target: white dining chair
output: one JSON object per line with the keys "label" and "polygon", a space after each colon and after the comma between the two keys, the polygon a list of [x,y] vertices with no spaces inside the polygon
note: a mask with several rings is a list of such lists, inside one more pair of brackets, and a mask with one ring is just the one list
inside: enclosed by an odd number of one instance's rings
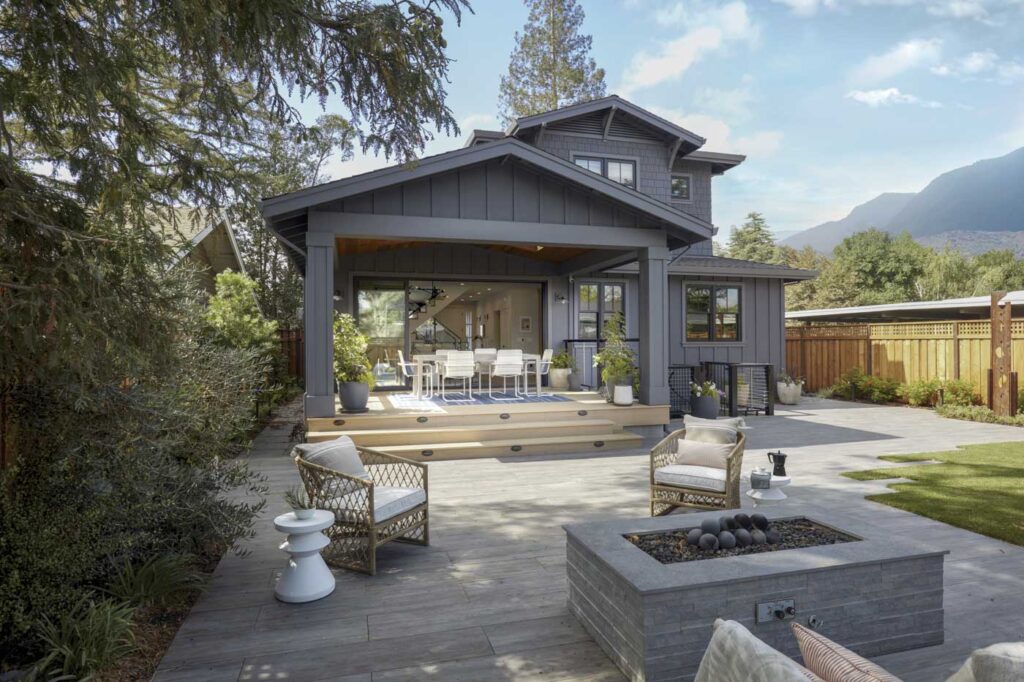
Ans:
{"label": "white dining chair", "polygon": [[436,369],[432,364],[426,363],[419,363],[422,376],[417,372],[417,363],[405,361],[403,351],[398,350],[397,355],[399,362],[399,367],[405,380],[411,380],[414,391],[417,389],[417,382],[426,382],[426,398],[432,398],[434,393],[437,374]]}
{"label": "white dining chair", "polygon": [[445,385],[448,380],[461,380],[463,389],[461,401],[468,393],[468,399],[472,401],[472,380],[476,371],[473,351],[462,351],[448,350],[445,355],[443,361],[439,359],[438,363],[440,372],[441,398],[445,401],[449,401],[445,392]]}
{"label": "white dining chair", "polygon": [[[519,381],[524,371],[523,352],[518,349],[502,349],[497,351],[495,359],[488,373],[488,396],[495,400],[522,400],[519,389]],[[514,382],[514,397],[493,398],[493,380],[495,376],[503,379],[503,388],[502,395],[507,396],[507,378],[512,378]]]}
{"label": "white dining chair", "polygon": [[529,395],[529,382],[530,376],[536,376],[538,371],[541,378],[537,380],[536,393],[538,397],[542,395],[542,385],[543,377],[548,376],[553,355],[553,349],[545,349],[543,353],[539,359],[531,359],[524,362],[524,376],[525,388],[524,393]]}
{"label": "white dining chair", "polygon": [[477,367],[478,377],[479,381],[478,386],[482,389],[482,382],[483,376],[489,372],[490,366],[495,361],[497,353],[497,349],[493,348],[478,348],[474,350],[474,357]]}

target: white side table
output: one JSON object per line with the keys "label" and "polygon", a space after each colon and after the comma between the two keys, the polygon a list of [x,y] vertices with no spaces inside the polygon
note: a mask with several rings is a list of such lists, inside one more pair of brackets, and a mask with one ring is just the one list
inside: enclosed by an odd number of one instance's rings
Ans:
{"label": "white side table", "polygon": [[791,477],[787,476],[779,476],[771,475],[770,489],[751,489],[746,492],[747,496],[754,500],[754,506],[757,507],[763,504],[770,504],[780,502],[787,499],[787,495],[783,492],[782,488],[791,484]]}
{"label": "white side table", "polygon": [[289,565],[284,569],[275,589],[275,596],[281,601],[291,603],[303,603],[320,599],[332,593],[335,588],[335,578],[320,554],[321,550],[329,544],[329,540],[321,531],[331,526],[335,520],[334,513],[326,510],[316,510],[311,519],[298,519],[294,513],[281,514],[274,519],[275,529],[289,535],[280,548],[290,555]]}

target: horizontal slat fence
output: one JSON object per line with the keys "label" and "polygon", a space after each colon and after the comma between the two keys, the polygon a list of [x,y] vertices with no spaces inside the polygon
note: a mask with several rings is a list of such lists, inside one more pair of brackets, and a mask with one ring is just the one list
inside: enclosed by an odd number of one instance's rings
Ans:
{"label": "horizontal slat fence", "polygon": [[[806,390],[814,391],[833,385],[841,374],[855,366],[873,375],[905,383],[934,379],[940,380],[963,379],[973,383],[979,395],[985,397],[988,392],[988,371],[990,367],[991,325],[989,321],[942,321],[929,322],[877,324],[861,324],[789,327],[786,331],[786,366],[790,375],[804,377]],[[1024,319],[1011,323],[1013,372],[1024,373]]]}

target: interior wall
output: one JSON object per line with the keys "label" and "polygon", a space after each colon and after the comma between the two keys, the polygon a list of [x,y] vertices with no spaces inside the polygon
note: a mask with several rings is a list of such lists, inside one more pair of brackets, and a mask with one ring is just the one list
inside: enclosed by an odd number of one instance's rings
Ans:
{"label": "interior wall", "polygon": [[[491,285],[492,291],[476,303],[476,321],[478,331],[480,323],[484,325],[485,332],[484,336],[477,345],[483,347],[518,349],[528,353],[541,353],[543,342],[541,311],[541,290],[540,286],[506,285]],[[523,318],[529,319],[529,329],[523,329]],[[500,330],[495,330],[496,322],[500,317]]]}

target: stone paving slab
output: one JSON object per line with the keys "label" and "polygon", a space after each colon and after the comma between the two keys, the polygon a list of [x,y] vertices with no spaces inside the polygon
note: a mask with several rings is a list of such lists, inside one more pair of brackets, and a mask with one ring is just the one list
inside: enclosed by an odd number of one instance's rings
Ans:
{"label": "stone paving slab", "polygon": [[[541,680],[548,682],[623,680],[618,670],[566,611],[564,524],[647,516],[647,451],[440,462],[430,463],[431,547],[390,544],[379,551],[376,578],[340,571],[335,593],[307,606],[277,603],[272,592],[284,560],[271,519],[287,509],[280,494],[299,481],[287,451],[297,403],[258,437],[247,459],[267,477],[271,492],[255,538],[244,543],[249,556],[225,555],[208,589],[180,630],[154,680],[340,680],[344,682],[376,682],[380,680]],[[790,455],[786,465],[795,482],[786,489],[794,507],[816,508],[890,529],[895,543],[906,536],[937,551],[950,550],[945,569],[945,644],[881,657],[877,661],[908,682],[942,680],[956,670],[972,649],[999,641],[1024,640],[1024,549],[863,499],[885,489],[887,481],[858,482],[839,476],[840,472],[888,466],[878,455],[940,451],[971,443],[1024,441],[1024,429],[943,419],[926,410],[807,399],[793,409],[780,409],[775,417],[751,417],[743,471],[767,464],[766,451],[780,449]]]}

